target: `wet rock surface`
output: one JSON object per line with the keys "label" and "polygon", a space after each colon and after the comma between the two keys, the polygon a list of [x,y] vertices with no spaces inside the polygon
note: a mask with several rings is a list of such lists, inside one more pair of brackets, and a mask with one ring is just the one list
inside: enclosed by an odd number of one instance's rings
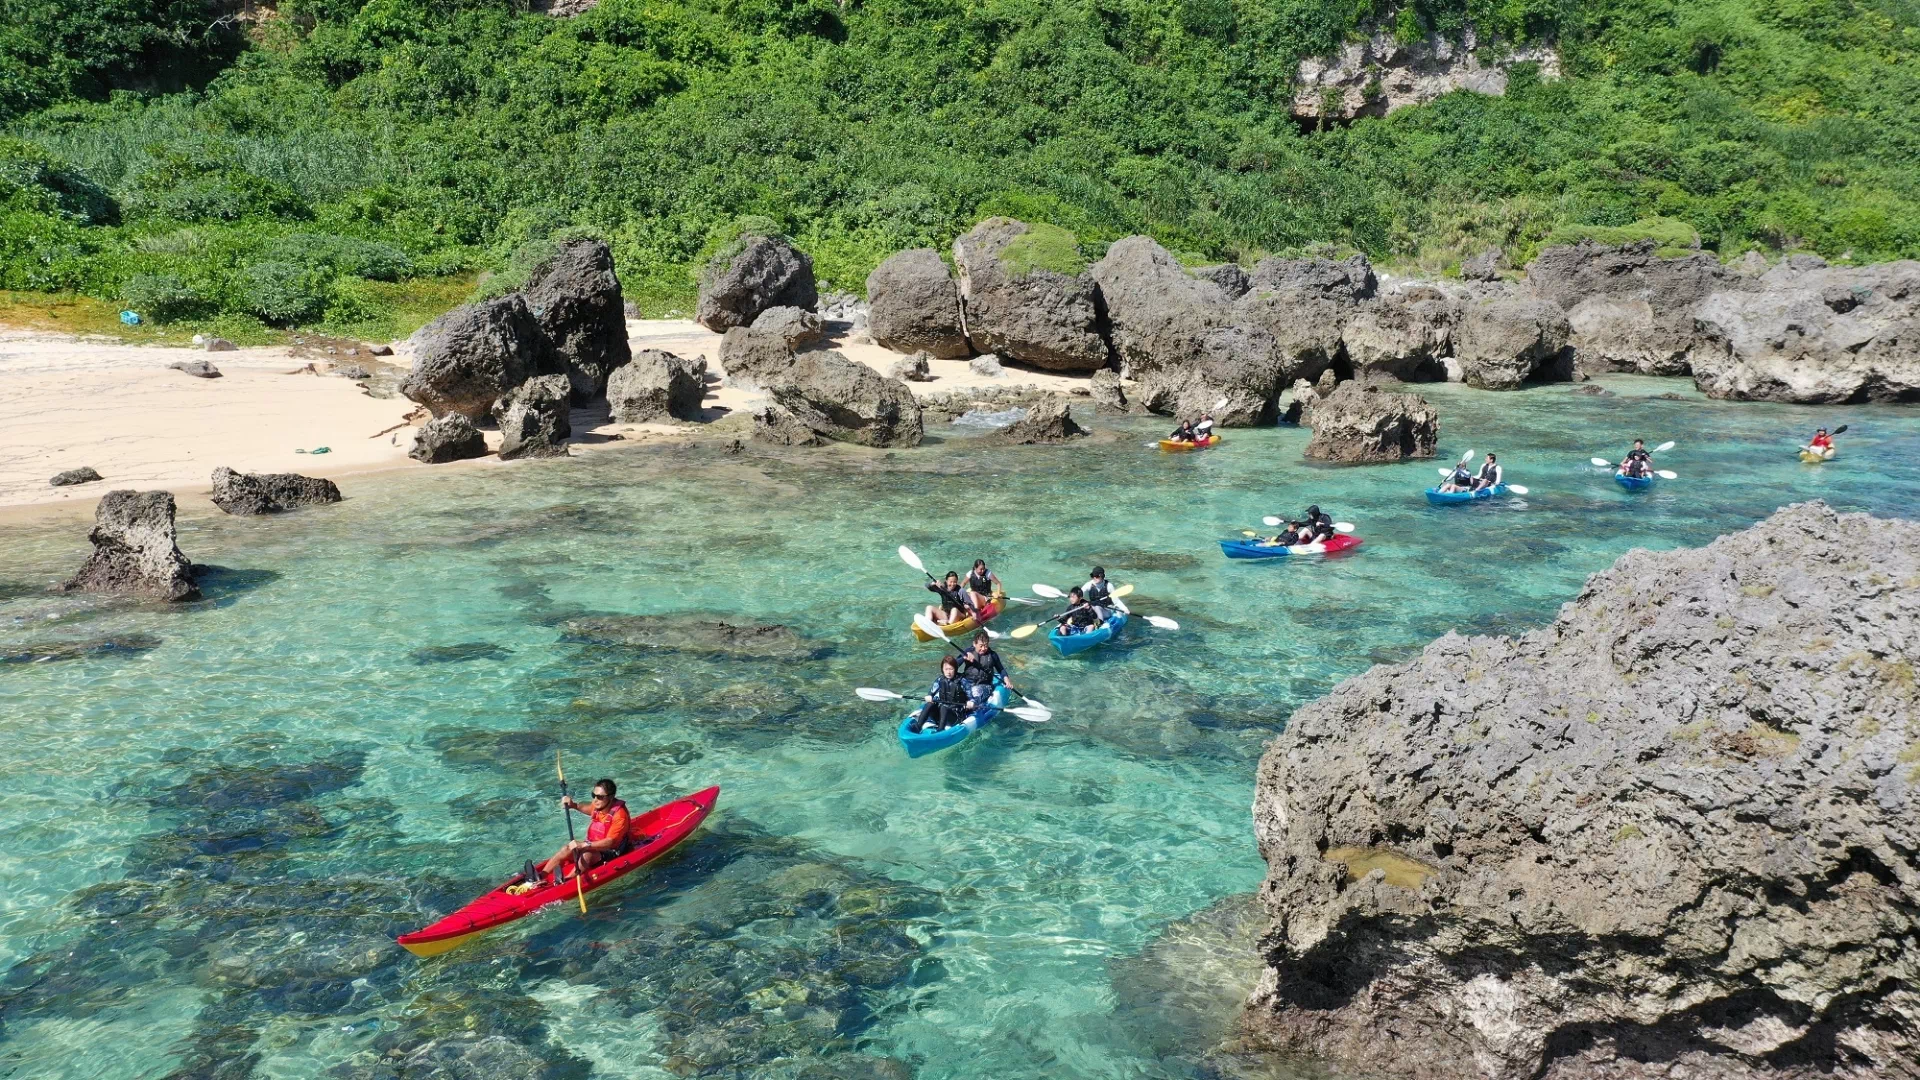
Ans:
{"label": "wet rock surface", "polygon": [[96,521],[88,536],[94,550],[76,574],[59,587],[64,591],[79,591],[154,598],[171,601],[195,599],[200,595],[191,565],[176,544],[175,502],[171,493],[116,490],[105,494],[96,508]]}
{"label": "wet rock surface", "polygon": [[1700,549],[1630,554],[1589,582],[1552,625],[1517,638],[1443,636],[1409,663],[1373,669],[1296,712],[1260,763],[1253,818],[1269,873],[1261,896],[1274,921],[1263,946],[1269,969],[1249,1008],[1249,1025],[1267,1044],[1321,1056],[1347,1068],[1413,1078],[1910,1077],[1920,1074],[1920,1000],[1911,975],[1920,959],[1920,782],[1912,658],[1920,653],[1920,524],[1851,515],[1806,502]]}
{"label": "wet rock surface", "polygon": [[222,465],[212,473],[212,502],[226,513],[241,516],[278,513],[304,506],[338,503],[343,498],[336,484],[329,480],[293,474],[243,474]]}
{"label": "wet rock surface", "polygon": [[1692,312],[1700,335],[1686,357],[1698,387],[1712,397],[1745,400],[1821,403],[1880,401],[1920,401],[1920,262],[1906,261],[1859,267],[1829,267],[1810,257],[1796,256],[1767,271],[1754,291],[1719,291],[1706,298]]}
{"label": "wet rock surface", "polygon": [[1350,381],[1338,384],[1329,394],[1318,394],[1304,407],[1299,422],[1314,432],[1304,452],[1308,458],[1344,463],[1388,463],[1414,458],[1432,458],[1436,451],[1439,424],[1437,412],[1425,399],[1413,394],[1384,392],[1371,385]]}
{"label": "wet rock surface", "polygon": [[660,650],[747,660],[792,661],[819,659],[832,653],[831,645],[811,641],[794,629],[778,625],[729,622],[691,614],[666,614],[658,615],[604,615],[584,616],[567,620],[559,628],[568,640],[637,649]]}
{"label": "wet rock surface", "polygon": [[922,409],[905,383],[885,376],[834,351],[811,351],[797,355],[791,365],[766,380],[765,387],[776,406],[815,435],[828,440],[877,447],[910,447],[919,445],[924,435]]}

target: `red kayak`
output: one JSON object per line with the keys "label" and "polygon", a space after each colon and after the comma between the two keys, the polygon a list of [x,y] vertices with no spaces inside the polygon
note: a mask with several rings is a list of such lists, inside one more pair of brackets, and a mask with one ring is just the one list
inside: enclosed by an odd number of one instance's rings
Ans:
{"label": "red kayak", "polygon": [[[513,922],[551,904],[576,902],[577,886],[572,879],[522,895],[510,895],[506,889],[523,881],[522,873],[515,873],[509,880],[424,929],[400,936],[396,942],[422,958],[444,953],[499,926]],[[620,857],[587,872],[581,885],[588,894],[662,857],[690,836],[714,809],[720,789],[715,786],[639,814],[631,823],[631,836],[652,838]]]}

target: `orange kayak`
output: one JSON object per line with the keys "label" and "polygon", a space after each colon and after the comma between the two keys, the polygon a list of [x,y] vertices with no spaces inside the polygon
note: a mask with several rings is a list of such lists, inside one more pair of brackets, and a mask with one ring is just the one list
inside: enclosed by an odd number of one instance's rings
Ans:
{"label": "orange kayak", "polygon": [[1190,441],[1164,439],[1159,441],[1159,447],[1162,451],[1173,452],[1181,452],[1206,449],[1216,446],[1223,441],[1220,435],[1216,434],[1202,440]]}
{"label": "orange kayak", "polygon": [[[429,926],[399,937],[396,942],[418,956],[427,957],[447,952],[495,928],[519,920],[549,905],[575,903],[578,888],[572,879],[518,896],[505,891],[523,880],[518,871],[506,882]],[[686,840],[713,810],[720,788],[715,786],[644,812],[631,821],[632,836],[652,838],[623,855],[588,872],[579,884],[588,894],[662,857]]]}
{"label": "orange kayak", "polygon": [[[977,618],[971,615],[942,626],[948,638],[953,639],[969,633],[993,619],[1004,610],[1007,604],[1003,595],[995,595]],[[911,628],[916,641],[925,642],[936,640],[932,636],[928,635],[915,624]]]}

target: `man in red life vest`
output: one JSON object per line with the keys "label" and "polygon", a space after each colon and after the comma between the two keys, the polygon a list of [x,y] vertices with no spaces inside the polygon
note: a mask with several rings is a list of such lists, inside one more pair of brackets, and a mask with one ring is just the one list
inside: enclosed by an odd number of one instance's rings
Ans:
{"label": "man in red life vest", "polygon": [[539,868],[549,881],[556,883],[570,879],[577,858],[580,871],[589,870],[630,850],[630,815],[624,802],[615,798],[617,788],[613,780],[602,778],[593,785],[590,806],[582,806],[569,797],[562,797],[561,804],[564,810],[585,812],[590,818],[585,840],[571,840]]}

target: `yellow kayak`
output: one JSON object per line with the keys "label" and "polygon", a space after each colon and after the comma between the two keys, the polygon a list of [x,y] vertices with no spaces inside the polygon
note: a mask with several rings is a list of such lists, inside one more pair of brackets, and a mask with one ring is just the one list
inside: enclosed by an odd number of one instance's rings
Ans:
{"label": "yellow kayak", "polygon": [[1215,434],[1205,439],[1194,441],[1164,439],[1159,441],[1158,445],[1162,451],[1173,452],[1181,452],[1211,448],[1223,441],[1221,435]]}
{"label": "yellow kayak", "polygon": [[1820,463],[1832,460],[1835,455],[1835,451],[1829,450],[1825,455],[1811,450],[1804,449],[1799,454],[1800,460],[1806,463]]}
{"label": "yellow kayak", "polygon": [[[957,639],[964,635],[969,634],[978,627],[990,621],[1003,611],[1006,606],[1004,595],[995,595],[977,617],[971,615],[947,624],[943,624],[941,628],[949,639]],[[916,623],[910,628],[916,640],[922,642],[928,642],[936,639],[926,633]]]}

